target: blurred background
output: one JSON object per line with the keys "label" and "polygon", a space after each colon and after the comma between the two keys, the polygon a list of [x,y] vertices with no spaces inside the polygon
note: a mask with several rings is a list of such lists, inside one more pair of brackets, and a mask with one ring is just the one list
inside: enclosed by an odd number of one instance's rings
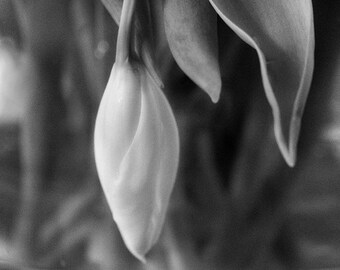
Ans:
{"label": "blurred background", "polygon": [[185,76],[175,63],[167,46],[162,28],[162,16],[157,16],[157,42],[156,61],[165,85],[165,92],[174,111],[180,132],[181,146],[180,166],[165,225],[160,241],[150,252],[147,265],[141,264],[127,251],[120,237],[102,193],[95,169],[93,154],[93,125],[98,105],[114,60],[117,26],[100,1],[90,0],[12,0],[0,0],[0,269],[191,269],[336,269],[340,267],[340,71],[340,1],[313,0],[315,21],[316,43],[314,78],[303,121],[296,168],[290,169],[283,160],[274,139],[271,112],[262,87],[258,61],[255,51],[241,41],[222,21],[218,22],[220,56],[223,84],[221,99],[218,104],[213,104],[208,96]]}

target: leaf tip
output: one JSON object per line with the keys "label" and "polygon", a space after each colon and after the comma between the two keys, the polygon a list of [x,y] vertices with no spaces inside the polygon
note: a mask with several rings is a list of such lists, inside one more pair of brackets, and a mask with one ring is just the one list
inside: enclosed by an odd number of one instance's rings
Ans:
{"label": "leaf tip", "polygon": [[221,92],[221,84],[222,84],[220,79],[215,83],[213,84],[203,88],[205,91],[210,97],[213,103],[217,103],[219,101]]}
{"label": "leaf tip", "polygon": [[218,94],[211,94],[210,97],[213,103],[217,103],[219,101],[220,95]]}

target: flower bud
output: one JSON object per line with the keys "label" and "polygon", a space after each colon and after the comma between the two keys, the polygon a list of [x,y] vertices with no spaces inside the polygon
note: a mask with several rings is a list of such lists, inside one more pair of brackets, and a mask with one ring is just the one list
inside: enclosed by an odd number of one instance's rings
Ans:
{"label": "flower bud", "polygon": [[96,163],[100,180],[114,219],[117,224],[127,248],[138,258],[144,262],[145,255],[158,239],[163,225],[170,196],[174,183],[178,166],[179,152],[179,143],[177,126],[171,109],[164,95],[143,66],[138,64],[131,64],[127,60],[122,64],[115,64],[113,68],[101,102],[96,121],[94,142]]}

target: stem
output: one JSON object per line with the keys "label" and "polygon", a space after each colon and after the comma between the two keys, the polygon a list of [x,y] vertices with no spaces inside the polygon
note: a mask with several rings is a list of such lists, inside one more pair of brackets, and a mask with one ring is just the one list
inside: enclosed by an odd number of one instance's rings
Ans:
{"label": "stem", "polygon": [[129,57],[129,53],[131,34],[131,23],[135,8],[136,0],[124,0],[122,10],[122,12],[118,34],[117,42],[116,59],[116,63],[122,63]]}

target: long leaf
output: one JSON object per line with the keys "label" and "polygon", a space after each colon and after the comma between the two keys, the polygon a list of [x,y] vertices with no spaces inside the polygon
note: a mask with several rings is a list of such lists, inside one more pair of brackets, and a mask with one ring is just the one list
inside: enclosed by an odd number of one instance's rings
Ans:
{"label": "long leaf", "polygon": [[164,10],[165,30],[171,51],[177,63],[190,79],[191,79],[200,87],[208,93],[213,101],[217,102],[219,98],[221,87],[221,81],[218,60],[217,31],[217,16],[207,0],[165,0]]}
{"label": "long leaf", "polygon": [[314,29],[312,4],[310,0],[229,0],[210,0],[213,7],[228,26],[242,39],[257,51],[260,62],[263,83],[266,95],[272,109],[274,118],[274,130],[276,139],[282,154],[289,166],[294,166],[296,159],[296,150],[302,115],[311,83],[314,64]]}

